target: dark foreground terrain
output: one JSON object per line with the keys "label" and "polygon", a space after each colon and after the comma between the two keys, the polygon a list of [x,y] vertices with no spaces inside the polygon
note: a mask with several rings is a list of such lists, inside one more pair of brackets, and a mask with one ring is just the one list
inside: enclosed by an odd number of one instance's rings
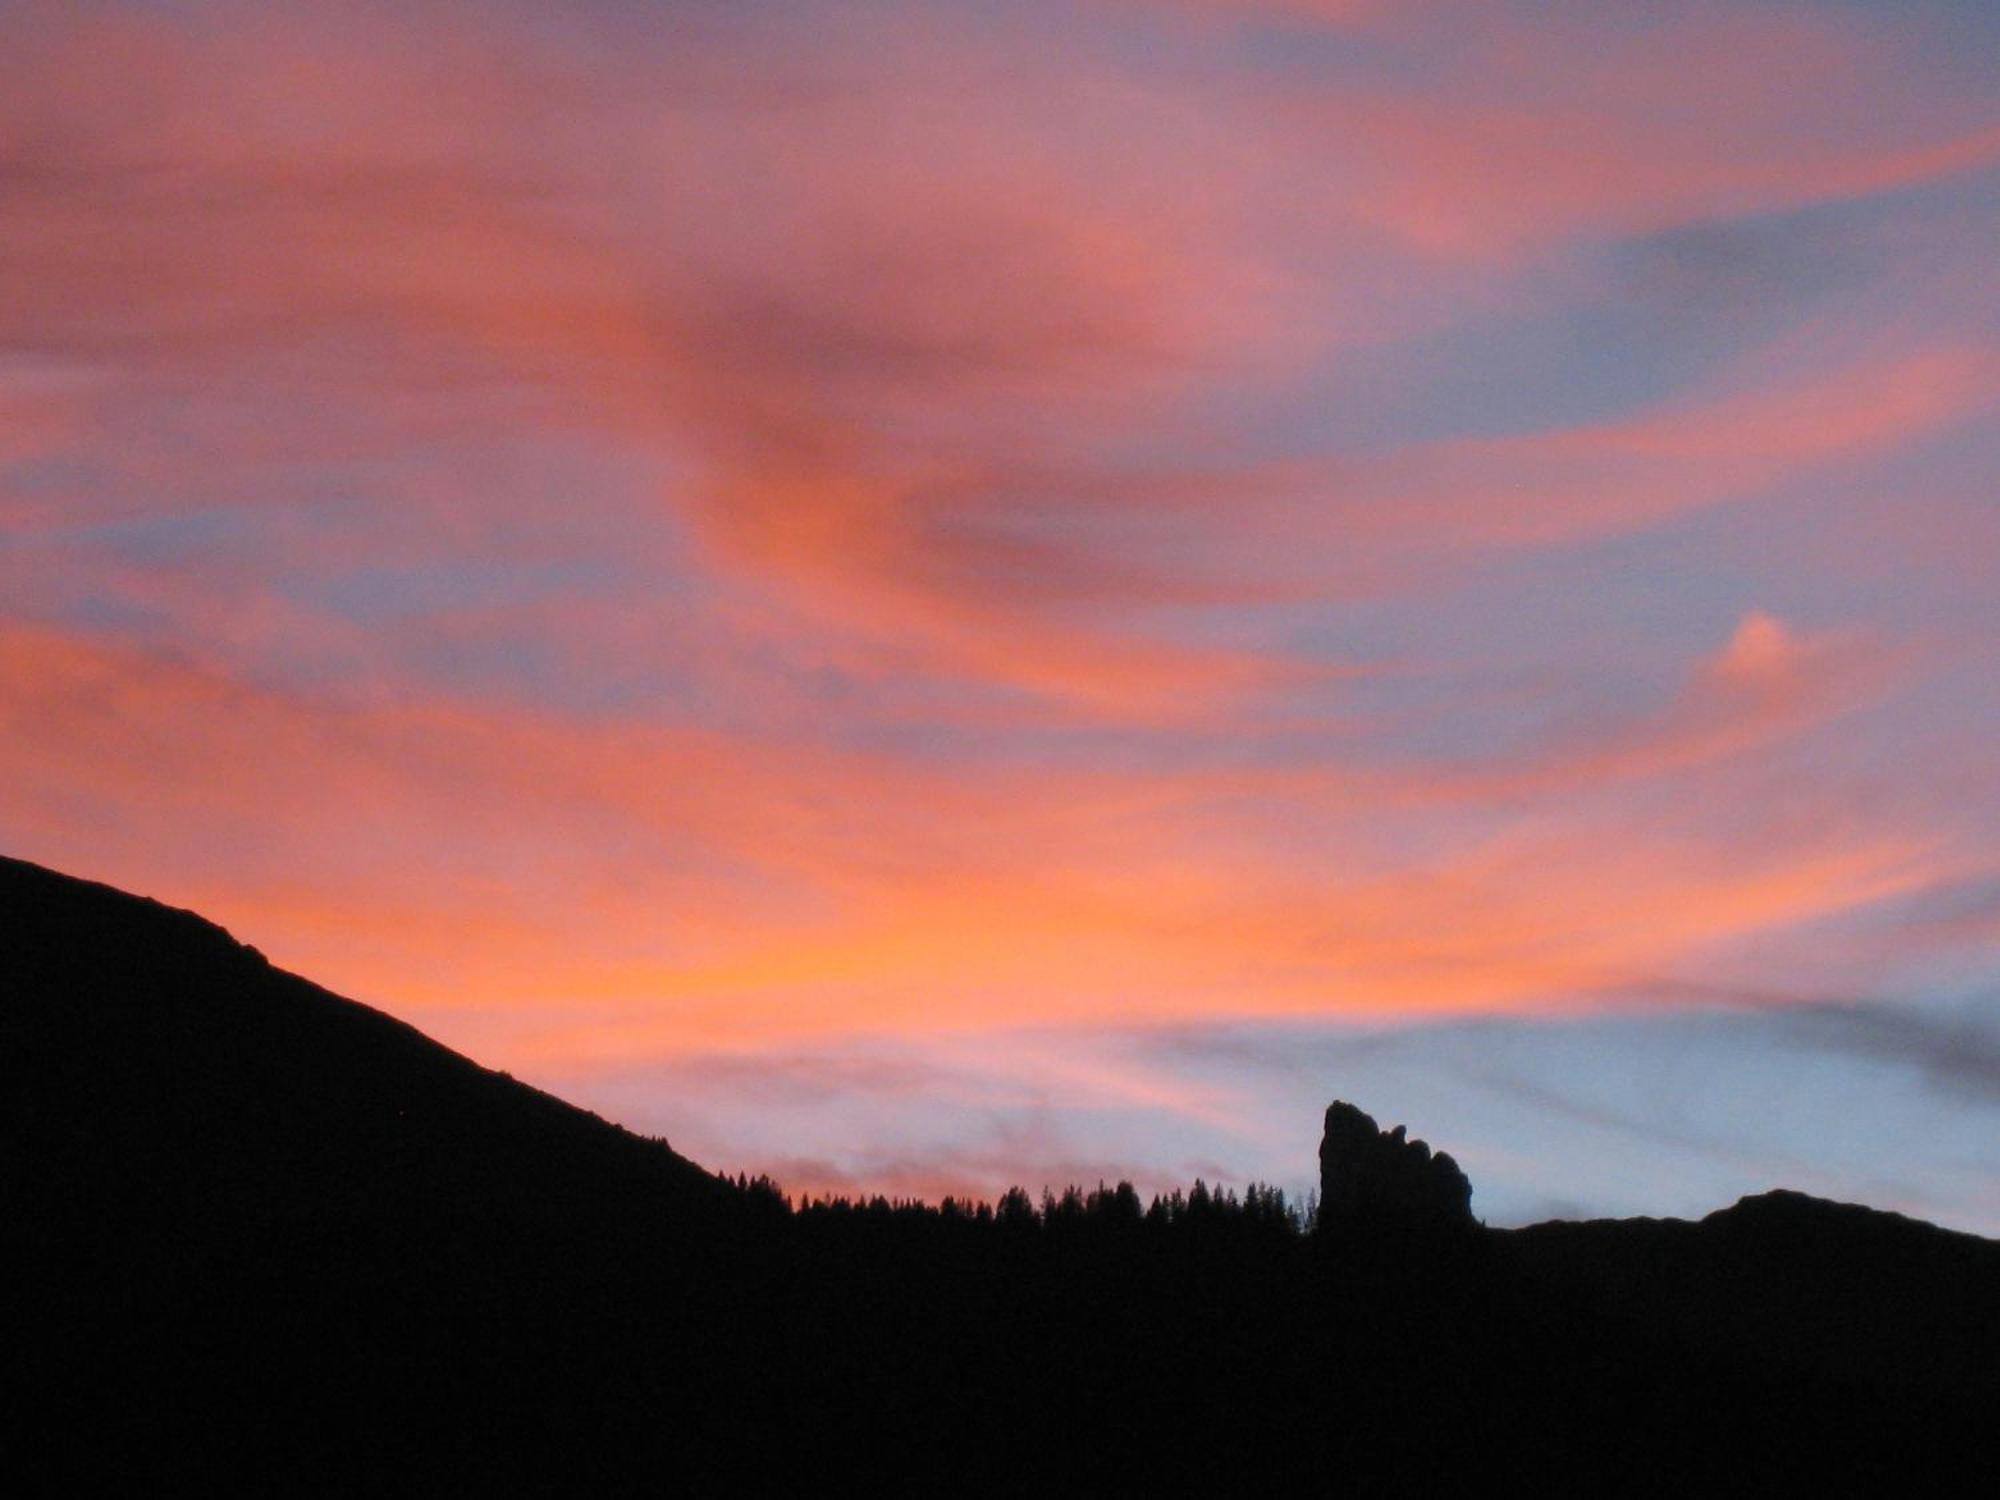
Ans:
{"label": "dark foreground terrain", "polygon": [[1325,1120],[1321,1219],[1311,1233],[1275,1194],[1192,1192],[1148,1205],[1123,1188],[974,1208],[849,1204],[794,1211],[767,1185],[720,1181],[671,1151],[463,1059],[389,1018],[281,972],[200,918],[14,861],[0,861],[0,1192],[4,1192],[1,1473],[12,1493],[249,1480],[258,1491],[647,1492],[886,1488],[902,1492],[1422,1492],[1524,1481],[1571,1491],[1986,1493],[2000,1448],[2000,1244],[1865,1209],[1770,1192],[1695,1222],[1636,1220],[1483,1230],[1455,1165],[1339,1103]]}

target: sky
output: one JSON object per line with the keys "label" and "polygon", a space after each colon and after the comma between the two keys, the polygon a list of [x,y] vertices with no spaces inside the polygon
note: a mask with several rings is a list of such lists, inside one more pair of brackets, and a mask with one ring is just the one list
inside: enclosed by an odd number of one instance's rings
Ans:
{"label": "sky", "polygon": [[995,1193],[1009,1184],[1311,1182],[1321,1110],[1341,1096],[1457,1155],[1489,1223],[1627,1213],[1697,1215],[1778,1184],[2000,1235],[2000,10],[1977,0],[970,0],[0,4],[0,850],[200,910],[289,967],[725,1171],[769,1171],[795,1192]]}

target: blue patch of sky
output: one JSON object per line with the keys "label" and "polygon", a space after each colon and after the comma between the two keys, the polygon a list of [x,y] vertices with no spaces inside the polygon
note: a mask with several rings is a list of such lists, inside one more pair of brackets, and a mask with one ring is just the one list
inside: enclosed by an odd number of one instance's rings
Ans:
{"label": "blue patch of sky", "polygon": [[1926,272],[1915,236],[2000,204],[2000,172],[1982,172],[1854,201],[1710,220],[1661,232],[1570,246],[1521,274],[1505,298],[1446,327],[1387,346],[1335,347],[1320,368],[1279,393],[1261,390],[1224,401],[1261,449],[1301,457],[1329,451],[1361,456],[1419,443],[1500,437],[1611,422],[1699,387],[1701,380],[1816,318],[1837,319],[1883,293],[1907,301],[1909,277]]}
{"label": "blue patch of sky", "polygon": [[335,575],[298,578],[288,592],[348,622],[363,626],[390,625],[402,620],[471,609],[491,609],[548,599],[551,595],[609,592],[630,581],[624,569],[610,559],[587,558],[538,561],[455,558],[398,565],[372,565],[350,568]]}
{"label": "blue patch of sky", "polygon": [[[1326,1101],[1342,1096],[1458,1155],[1475,1180],[1475,1210],[1500,1225],[1533,1219],[1552,1196],[1567,1199],[1584,1213],[1700,1215],[1746,1194],[1784,1185],[1916,1211],[1945,1222],[1996,1232],[1990,1192],[2000,1095],[1974,1097],[1930,1069],[1935,1026],[1964,1024],[1964,1010],[1931,1006],[1905,1026],[1822,1010],[1638,1009],[1618,1015],[1547,1021],[1478,1020],[1389,1029],[1322,1024],[1235,1025],[1134,1039],[1141,1056],[1203,1083],[1234,1086],[1259,1116],[1280,1124],[1295,1117],[1307,1140]],[[1249,1160],[1233,1152],[1246,1175],[1283,1171],[1280,1159]],[[1975,1018],[1989,1055],[1999,1038],[1990,1008]]]}
{"label": "blue patch of sky", "polygon": [[213,562],[223,558],[239,560],[262,551],[257,541],[275,525],[293,523],[314,509],[311,505],[278,504],[256,510],[232,505],[140,515],[108,520],[83,519],[71,524],[49,526],[10,537],[0,534],[0,546],[14,550],[65,549],[97,550],[109,558],[140,566],[170,566]]}

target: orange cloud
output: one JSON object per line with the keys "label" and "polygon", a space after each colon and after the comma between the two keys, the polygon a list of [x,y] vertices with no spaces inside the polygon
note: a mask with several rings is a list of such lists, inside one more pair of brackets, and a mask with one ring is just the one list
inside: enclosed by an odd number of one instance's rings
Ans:
{"label": "orange cloud", "polygon": [[[1361,798],[1312,810],[1286,774],[1225,781],[1190,773],[950,773],[878,756],[762,747],[705,733],[569,726],[442,705],[334,710],[165,661],[17,628],[0,639],[0,749],[13,771],[0,813],[29,850],[72,862],[214,912],[286,961],[346,988],[426,1013],[473,1006],[546,1012],[541,1034],[512,1044],[551,1062],[837,1032],[1253,1014],[1487,1010],[1630,982],[1720,941],[1845,909],[1934,879],[1938,858],[1916,835],[1861,827],[1765,844],[1626,823],[1622,813],[1554,815],[1565,784],[1515,782],[1545,798],[1504,831],[1420,860],[1384,855],[1422,813]],[[1692,692],[1780,702],[1803,677],[1800,645],[1754,618]],[[1215,818],[1223,794],[1263,793],[1321,831],[1328,857],[1302,864]],[[1668,751],[1621,750],[1623,775],[1660,774],[1688,757],[1670,746],[1709,710],[1682,706],[1667,722]],[[190,828],[203,830],[204,861],[177,870]]]}

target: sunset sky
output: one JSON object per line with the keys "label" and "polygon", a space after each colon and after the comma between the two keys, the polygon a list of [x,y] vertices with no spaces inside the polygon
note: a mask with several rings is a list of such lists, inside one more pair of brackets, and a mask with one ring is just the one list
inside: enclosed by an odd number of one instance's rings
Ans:
{"label": "sunset sky", "polygon": [[792,1189],[992,1193],[1012,1182],[1309,1181],[1323,1106],[1341,1095],[1455,1152],[1490,1223],[1587,1213],[1699,1213],[1779,1183],[2000,1235],[2000,18],[1987,0],[985,0],[0,4],[0,850],[198,909],[289,967],[724,1170],[771,1171]]}

